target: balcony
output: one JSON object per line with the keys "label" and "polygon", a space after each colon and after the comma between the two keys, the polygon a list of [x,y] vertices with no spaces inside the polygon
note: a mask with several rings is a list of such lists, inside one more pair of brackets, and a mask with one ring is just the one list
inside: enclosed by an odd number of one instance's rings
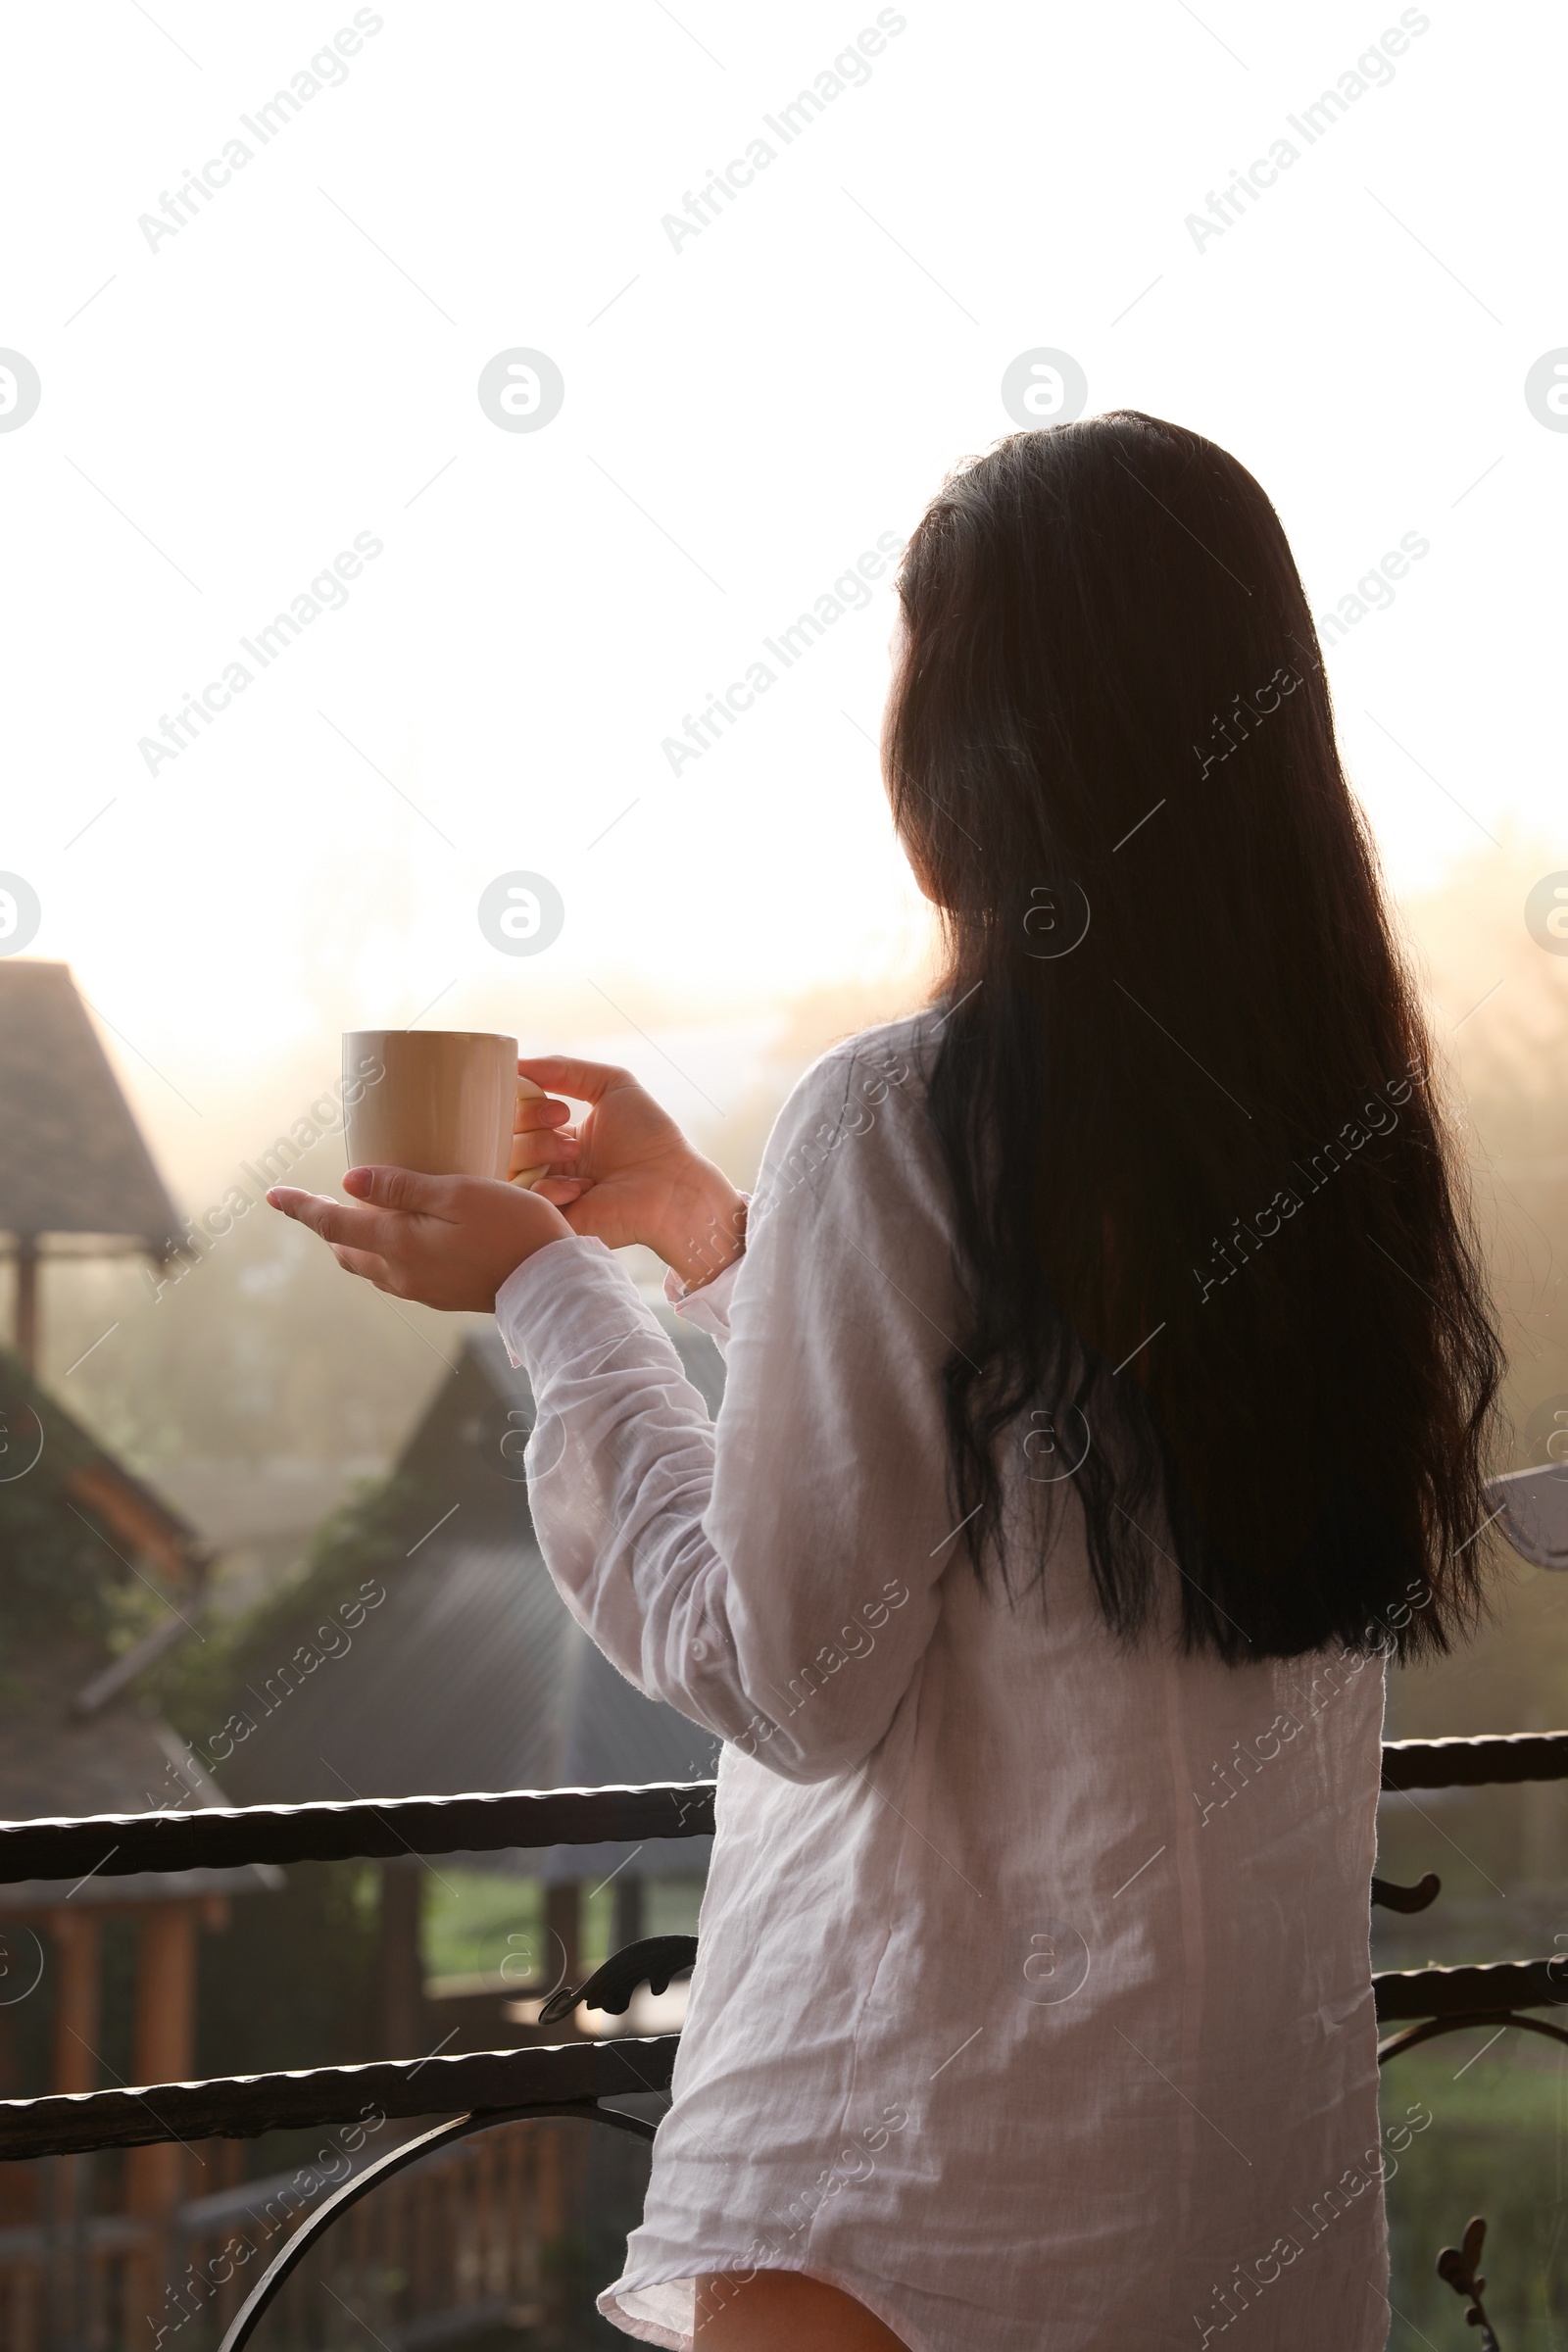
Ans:
{"label": "balcony", "polygon": [[[204,2081],[142,2084],[0,2102],[0,2161],[43,2168],[42,2220],[0,2231],[0,2352],[143,2352],[178,2338],[180,2352],[238,2352],[250,2339],[276,2352],[376,2341],[391,2352],[454,2343],[563,2347],[598,2340],[588,2309],[587,2247],[566,2226],[573,2209],[618,2240],[641,2197],[635,2161],[607,2162],[611,2134],[649,2139],[665,2105],[679,2034],[636,2032],[636,2003],[662,2000],[696,1949],[690,1937],[641,1940],[579,1984],[524,1988],[515,2008],[533,2018],[506,2048]],[[377,1859],[712,1835],[712,1782],[262,1807],[20,1823],[0,1828],[0,1884],[209,1872],[350,1858]],[[1568,1969],[1556,1951],[1493,1962],[1382,1971],[1373,1977],[1384,2065],[1445,2034],[1509,2028],[1568,2043],[1554,2013],[1568,2002]],[[277,2131],[311,2132],[318,2154],[290,2173],[220,2186],[193,2200],[158,2196],[154,2172],[124,2214],[92,2214],[81,2191],[84,2162],[101,2152],[223,2146]],[[1388,1791],[1425,1791],[1568,1780],[1568,1732],[1388,1742],[1382,1779]],[[1373,1880],[1373,1902],[1398,1915],[1424,1911],[1438,1893],[1431,1878],[1411,1889]]]}

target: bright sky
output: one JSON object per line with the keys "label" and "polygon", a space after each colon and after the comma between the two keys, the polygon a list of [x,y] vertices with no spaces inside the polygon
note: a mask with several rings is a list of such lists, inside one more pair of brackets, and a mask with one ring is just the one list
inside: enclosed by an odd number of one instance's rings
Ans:
{"label": "bright sky", "polygon": [[[1526,375],[1568,341],[1560,237],[1561,12],[1342,0],[1291,11],[1257,0],[1128,0],[1117,9],[819,0],[768,12],[710,0],[609,0],[597,9],[281,0],[265,10],[82,0],[7,15],[1,176],[12,236],[0,343],[37,370],[37,411],[0,434],[6,693],[0,869],[24,876],[42,906],[31,953],[72,962],[167,1162],[184,1167],[256,1093],[257,1141],[297,1103],[267,1092],[285,1063],[330,1074],[345,1024],[511,1027],[543,1046],[561,1005],[612,1042],[626,1024],[729,1024],[746,1039],[787,996],[909,965],[926,921],[891,838],[874,763],[892,601],[874,556],[904,538],[948,465],[1011,428],[1002,378],[1028,352],[1066,353],[1094,410],[1131,404],[1199,428],[1235,450],[1276,499],[1320,615],[1404,542],[1427,550],[1328,655],[1349,759],[1397,888],[1422,888],[1512,815],[1568,868],[1568,807],[1553,687],[1563,637],[1561,545],[1568,436]],[[516,871],[546,876],[564,903],[561,936],[538,957],[503,956],[477,920],[486,885]],[[514,352],[543,353],[564,395],[537,429],[506,430],[479,402],[487,366],[526,420],[537,378],[506,375]],[[760,662],[774,681],[676,773],[663,743]],[[137,748],[238,661],[251,678],[172,758]],[[765,645],[844,578],[841,614],[789,666]],[[26,408],[28,373],[0,358],[0,429]],[[243,643],[292,608],[302,624],[265,663]]]}

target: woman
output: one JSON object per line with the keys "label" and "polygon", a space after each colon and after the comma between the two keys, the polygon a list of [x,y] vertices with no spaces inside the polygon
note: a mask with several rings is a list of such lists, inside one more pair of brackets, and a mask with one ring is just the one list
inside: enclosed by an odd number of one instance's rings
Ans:
{"label": "woman", "polygon": [[[569,1607],[627,1677],[725,1740],[699,1967],[643,2221],[602,2310],[633,2336],[701,2350],[907,2345],[915,2352],[1210,2344],[1369,2352],[1385,2340],[1387,2270],[1368,1937],[1385,1658],[1443,1649],[1480,1611],[1480,1480],[1500,1361],[1422,1025],[1340,761],[1310,614],[1278,518],[1249,473],[1197,434],[1129,413],[1013,437],[949,480],[907,547],[882,758],[898,834],[944,925],[948,962],[931,1009],[830,1051],[785,1104],[749,1208],[624,1072],[559,1058],[523,1065],[553,1095],[524,1108],[516,1166],[550,1160],[537,1192],[378,1169],[349,1175],[354,1206],[272,1194],[380,1288],[449,1308],[490,1307],[533,1382],[530,1501],[547,1560]],[[612,1249],[640,1241],[664,1256],[680,1311],[728,1348],[728,1388],[715,1430]]]}

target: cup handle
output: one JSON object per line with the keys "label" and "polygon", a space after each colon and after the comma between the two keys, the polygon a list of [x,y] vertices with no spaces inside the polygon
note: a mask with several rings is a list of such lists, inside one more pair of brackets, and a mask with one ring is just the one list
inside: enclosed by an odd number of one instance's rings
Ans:
{"label": "cup handle", "polygon": [[[537,1182],[549,1172],[545,1164],[521,1170],[507,1180],[520,1189],[532,1189]],[[546,1091],[519,1073],[516,1078],[516,1101],[539,1098]]]}

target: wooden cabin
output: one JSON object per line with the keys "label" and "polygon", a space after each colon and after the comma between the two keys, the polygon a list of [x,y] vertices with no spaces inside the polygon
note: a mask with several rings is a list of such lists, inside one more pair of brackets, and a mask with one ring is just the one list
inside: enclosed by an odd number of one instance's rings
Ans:
{"label": "wooden cabin", "polygon": [[[137,1694],[138,1680],[199,1617],[210,1557],[193,1528],[156,1491],[114,1457],[38,1381],[41,1271],[50,1258],[137,1253],[162,1261],[178,1244],[179,1221],[67,965],[22,958],[0,962],[0,1231],[14,1266],[14,1348],[0,1350],[0,1816],[11,1820],[221,1804],[223,1792]],[[126,2080],[156,2084],[193,2072],[198,1936],[223,1919],[230,1899],[281,1885],[279,1872],[250,1869],[0,1886],[0,2078],[10,2095],[107,2087],[117,2073],[104,2051],[106,1925],[133,1974]],[[173,2213],[190,2190],[187,2153],[176,2145],[131,2150],[116,2169],[83,2159],[0,2168],[0,2331],[14,2344],[86,2340],[89,2303],[108,2264],[119,2264],[124,2292],[155,2303]]]}

